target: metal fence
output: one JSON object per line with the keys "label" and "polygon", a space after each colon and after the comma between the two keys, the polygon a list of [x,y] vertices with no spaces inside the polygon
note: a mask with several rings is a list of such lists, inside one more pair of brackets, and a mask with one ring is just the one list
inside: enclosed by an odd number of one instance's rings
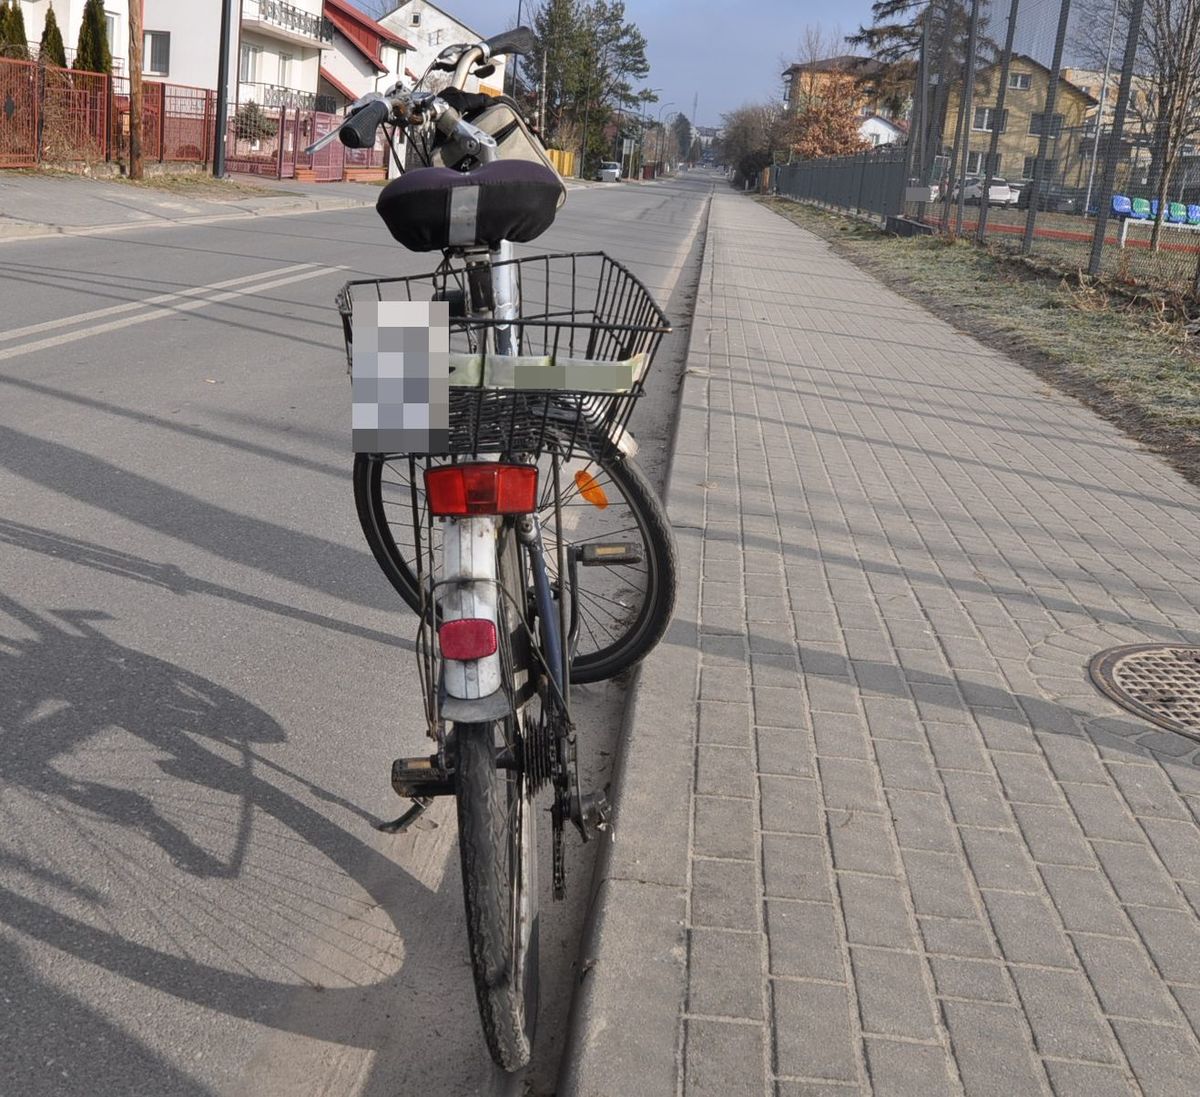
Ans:
{"label": "metal fence", "polygon": [[915,18],[921,48],[916,53],[909,146],[909,214],[941,231],[1047,259],[1055,265],[1164,289],[1195,293],[1200,269],[1200,1],[1149,5],[1142,0],[932,0]]}
{"label": "metal fence", "polygon": [[774,167],[768,187],[776,194],[799,200],[811,201],[860,214],[873,214],[883,219],[903,212],[907,162],[905,149],[884,146],[878,150],[849,156],[805,160]]}

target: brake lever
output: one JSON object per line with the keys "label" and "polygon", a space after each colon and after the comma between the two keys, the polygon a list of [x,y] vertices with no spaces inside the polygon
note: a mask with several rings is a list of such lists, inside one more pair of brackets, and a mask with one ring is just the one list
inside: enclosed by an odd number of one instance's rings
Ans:
{"label": "brake lever", "polygon": [[340,125],[324,137],[304,149],[304,154],[310,156],[328,146],[339,138]]}

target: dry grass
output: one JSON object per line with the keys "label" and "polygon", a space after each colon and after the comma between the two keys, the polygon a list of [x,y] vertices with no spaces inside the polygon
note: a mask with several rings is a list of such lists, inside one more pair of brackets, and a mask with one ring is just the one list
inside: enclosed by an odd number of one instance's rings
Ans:
{"label": "dry grass", "polygon": [[1042,269],[1000,251],[934,237],[899,238],[888,236],[871,225],[786,199],[764,199],[764,204],[833,243],[842,254],[957,327],[1017,359],[1057,387],[1072,394],[1152,448],[1163,454],[1192,481],[1200,484],[1200,360],[1187,311],[1171,296],[1130,292],[1091,283],[1061,271]]}
{"label": "dry grass", "polygon": [[210,200],[235,200],[240,198],[277,196],[284,192],[276,188],[270,188],[239,180],[218,179],[202,172],[180,172],[166,174],[148,175],[138,182],[123,176],[107,180],[142,189],[160,191],[180,196]]}

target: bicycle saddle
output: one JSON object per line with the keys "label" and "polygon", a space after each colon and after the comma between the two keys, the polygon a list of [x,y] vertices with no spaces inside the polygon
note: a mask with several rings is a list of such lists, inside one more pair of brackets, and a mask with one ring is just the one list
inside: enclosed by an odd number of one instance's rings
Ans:
{"label": "bicycle saddle", "polygon": [[458,247],[498,247],[501,240],[525,242],[535,239],[553,223],[562,187],[554,172],[540,164],[521,160],[499,160],[465,173],[442,167],[417,168],[388,183],[379,196],[376,209],[395,239],[413,251],[432,251]]}

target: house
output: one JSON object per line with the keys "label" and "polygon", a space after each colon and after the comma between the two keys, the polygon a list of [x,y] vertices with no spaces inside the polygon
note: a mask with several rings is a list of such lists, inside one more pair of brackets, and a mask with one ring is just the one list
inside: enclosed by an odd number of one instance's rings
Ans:
{"label": "house", "polygon": [[333,104],[331,108],[339,111],[366,93],[374,91],[385,91],[401,78],[406,68],[406,55],[413,48],[407,40],[374,20],[345,0],[325,0],[325,14],[333,29],[332,47],[323,52],[318,73],[319,78],[318,95],[323,103]]}
{"label": "house", "polygon": [[[26,32],[30,40],[31,49],[36,49],[40,41],[47,10],[52,6],[63,38],[68,66],[73,62],[86,0],[16,0],[22,11]],[[126,70],[126,60],[128,52],[128,0],[104,0],[105,16],[110,51],[113,58],[113,74],[123,74]]]}
{"label": "house", "polygon": [[[475,43],[489,36],[476,31],[428,0],[406,0],[378,20],[383,27],[407,40],[410,46],[406,56],[406,64],[414,79],[420,79],[438,54],[450,44]],[[465,90],[493,95],[500,95],[505,85],[505,68],[508,57],[495,58],[495,72],[481,81],[473,77],[468,79]],[[498,32],[498,26],[491,33]]]}
{"label": "house", "polygon": [[858,132],[863,141],[873,147],[892,144],[904,139],[906,132],[905,128],[899,123],[883,115],[872,113],[864,117],[858,128]]}
{"label": "house", "polygon": [[869,89],[860,81],[880,71],[882,64],[872,58],[854,55],[840,55],[834,57],[793,64],[783,71],[785,111],[794,112],[802,108],[806,100],[835,97],[845,102],[848,110],[865,118],[871,117],[890,118],[892,113],[883,102],[876,100]]}
{"label": "house", "polygon": [[[1051,75],[1049,68],[1023,54],[1013,54],[1010,63],[1003,118],[999,120],[999,140],[995,162],[990,165],[992,173],[1010,181],[1032,179],[1045,119],[1043,109]],[[1090,142],[1085,141],[1085,120],[1098,103],[1095,98],[1060,75],[1054,117],[1049,124],[1050,138],[1042,178],[1061,186],[1086,186]],[[996,114],[1000,64],[992,64],[978,71],[972,102],[972,117],[968,120],[967,171],[973,174],[983,174]],[[959,87],[950,90],[942,142],[947,150],[954,148],[959,106]]]}

